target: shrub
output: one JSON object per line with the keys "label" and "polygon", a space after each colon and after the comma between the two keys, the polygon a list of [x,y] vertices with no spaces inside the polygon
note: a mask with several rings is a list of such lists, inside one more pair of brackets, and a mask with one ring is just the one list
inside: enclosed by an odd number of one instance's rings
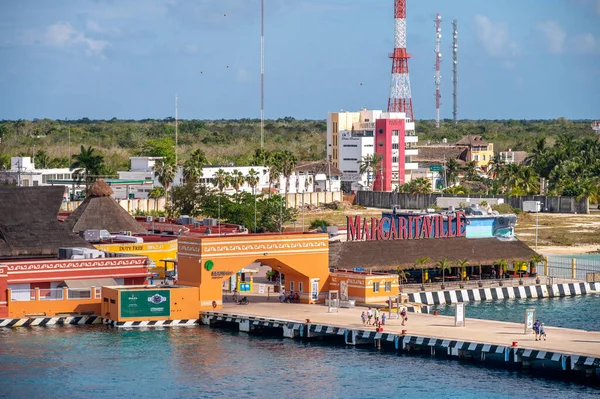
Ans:
{"label": "shrub", "polygon": [[509,204],[506,203],[502,204],[492,205],[492,210],[496,211],[501,214],[510,214],[515,213],[515,212],[511,206]]}
{"label": "shrub", "polygon": [[309,229],[313,230],[316,229],[321,229],[325,230],[327,226],[328,226],[332,225],[327,221],[323,219],[316,219],[311,222]]}

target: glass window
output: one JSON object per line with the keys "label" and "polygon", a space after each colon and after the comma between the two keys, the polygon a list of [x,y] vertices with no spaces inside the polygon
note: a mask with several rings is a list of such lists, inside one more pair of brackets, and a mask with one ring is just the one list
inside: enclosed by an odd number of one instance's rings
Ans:
{"label": "glass window", "polygon": [[379,284],[378,282],[374,282],[373,285],[373,292],[379,292]]}
{"label": "glass window", "polygon": [[398,163],[398,158],[397,156],[393,156],[392,159],[392,163]]}
{"label": "glass window", "polygon": [[392,149],[399,149],[399,143],[393,143],[392,145]]}
{"label": "glass window", "polygon": [[392,136],[399,136],[399,130],[392,130]]}
{"label": "glass window", "polygon": [[295,289],[295,283],[296,282],[292,281],[290,283],[290,291],[294,291]]}
{"label": "glass window", "polygon": [[304,291],[303,288],[303,282],[299,282],[298,287],[298,291],[302,292]]}
{"label": "glass window", "polygon": [[387,281],[386,283],[385,281],[385,291],[387,292],[391,292],[391,282]]}
{"label": "glass window", "polygon": [[482,158],[484,162],[486,159],[486,155],[485,154],[481,156],[484,158]]}

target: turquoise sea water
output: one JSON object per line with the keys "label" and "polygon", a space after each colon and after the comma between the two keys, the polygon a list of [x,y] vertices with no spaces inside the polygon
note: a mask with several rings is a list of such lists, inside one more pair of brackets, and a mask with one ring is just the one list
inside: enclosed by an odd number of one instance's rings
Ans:
{"label": "turquoise sea water", "polygon": [[[549,326],[579,329],[591,331],[600,331],[600,294],[591,294],[569,297],[533,299],[512,299],[492,301],[474,302],[466,303],[466,318],[473,318],[524,323],[525,309],[536,308],[536,317]],[[433,308],[443,315],[455,315],[455,305],[440,305]]]}
{"label": "turquoise sea water", "polygon": [[226,398],[468,398],[599,398],[600,391],[591,387],[532,377],[520,373],[489,369],[448,360],[401,356],[373,350],[293,341],[288,339],[262,338],[200,327],[153,330],[123,330],[100,326],[63,327],[16,329],[0,329],[0,397],[5,398]]}

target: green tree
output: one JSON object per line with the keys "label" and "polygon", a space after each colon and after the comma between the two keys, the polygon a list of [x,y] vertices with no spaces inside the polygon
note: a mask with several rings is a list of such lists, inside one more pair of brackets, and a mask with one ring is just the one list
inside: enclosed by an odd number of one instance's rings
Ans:
{"label": "green tree", "polygon": [[359,174],[367,174],[367,185],[370,190],[372,190],[372,181],[375,182],[373,178],[380,169],[383,160],[383,156],[376,154],[372,154],[363,156],[359,163]]}
{"label": "green tree", "polygon": [[168,194],[171,186],[175,178],[176,170],[175,165],[171,163],[167,163],[164,159],[160,159],[155,161],[154,170],[156,176],[159,183],[164,187],[166,194],[166,199],[168,203],[169,198]]}
{"label": "green tree", "polygon": [[439,262],[438,263],[438,268],[440,268],[442,272],[442,287],[445,283],[445,272],[447,271],[451,271],[451,266],[447,256],[437,261]]}
{"label": "green tree", "polygon": [[225,190],[224,189],[228,187],[231,179],[229,173],[222,169],[219,169],[215,172],[214,177],[215,179],[217,184],[216,185],[218,189],[221,193]]}
{"label": "green tree", "polygon": [[425,283],[424,274],[425,265],[430,261],[430,258],[428,257],[420,257],[416,259],[415,266],[416,269],[421,269],[422,279],[422,284],[424,284]]}
{"label": "green tree", "polygon": [[150,197],[148,198],[155,199],[162,198],[166,196],[166,192],[164,188],[165,187],[156,186],[152,188],[148,195]]}
{"label": "green tree", "polygon": [[86,192],[89,184],[95,180],[101,173],[104,163],[104,158],[100,155],[95,153],[95,149],[90,146],[86,149],[83,145],[80,148],[80,154],[73,154],[73,161],[69,168],[74,170],[74,176],[85,179],[86,185]]}
{"label": "green tree", "polygon": [[463,269],[465,269],[469,264],[470,263],[468,259],[463,259],[465,260],[459,260],[458,259],[457,264],[460,268],[461,274],[461,280],[463,280]]}
{"label": "green tree", "polygon": [[139,155],[143,156],[162,157],[166,164],[175,164],[175,144],[173,140],[167,137],[159,139],[148,140],[143,147]]}
{"label": "green tree", "polygon": [[451,158],[447,162],[445,166],[446,170],[446,178],[448,186],[450,186],[454,185],[457,181],[459,175],[460,169],[460,167],[456,159]]}
{"label": "green tree", "polygon": [[198,183],[199,179],[203,176],[202,167],[208,163],[207,159],[204,153],[201,149],[196,149],[191,155],[189,159],[184,162],[183,168],[183,172],[184,178],[186,182]]}
{"label": "green tree", "polygon": [[245,182],[245,178],[244,174],[240,171],[236,169],[234,169],[231,174],[231,184],[234,189],[235,189],[236,193],[237,194]]}
{"label": "green tree", "polygon": [[286,195],[286,202],[287,200],[287,194],[289,190],[289,182],[291,175],[292,175],[297,163],[297,159],[291,152],[287,150],[276,154],[281,173],[285,179],[285,187],[284,191]]}

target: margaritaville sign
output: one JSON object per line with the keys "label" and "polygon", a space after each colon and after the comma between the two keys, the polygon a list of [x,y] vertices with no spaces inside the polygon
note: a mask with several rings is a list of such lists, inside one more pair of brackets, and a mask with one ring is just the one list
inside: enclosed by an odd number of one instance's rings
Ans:
{"label": "margaritaville sign", "polygon": [[456,213],[445,215],[420,215],[410,216],[404,215],[394,218],[390,217],[376,218],[361,218],[361,216],[347,216],[347,241],[356,241],[394,240],[413,239],[466,237],[466,216],[464,212],[456,212]]}

